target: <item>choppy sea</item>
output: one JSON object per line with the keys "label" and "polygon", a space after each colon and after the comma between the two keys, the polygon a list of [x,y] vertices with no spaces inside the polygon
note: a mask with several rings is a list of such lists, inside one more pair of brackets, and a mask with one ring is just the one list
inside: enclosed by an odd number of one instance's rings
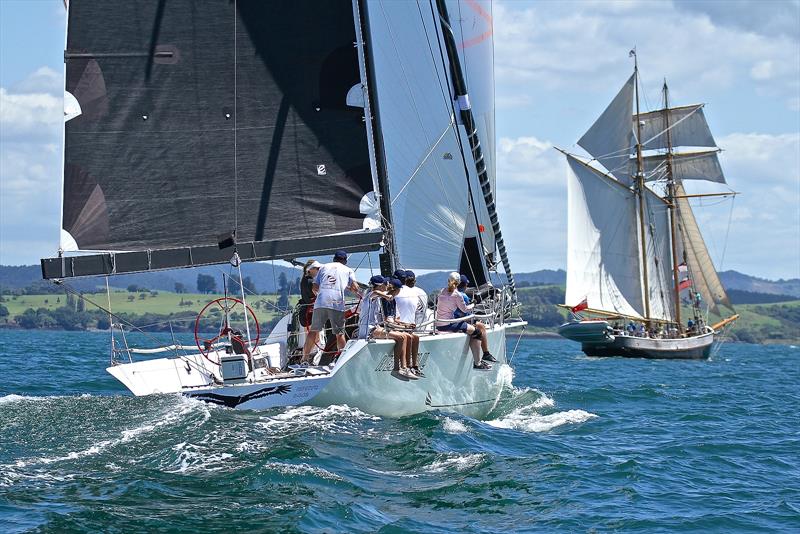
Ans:
{"label": "choppy sea", "polygon": [[522,340],[514,357],[515,383],[489,418],[479,421],[454,414],[433,412],[400,419],[379,418],[346,406],[288,408],[264,412],[234,411],[175,396],[133,397],[107,373],[108,334],[76,332],[0,331],[0,532],[232,532],[585,532],[691,532],[800,531],[800,348],[729,344],[708,361],[662,361],[586,358],[575,343],[557,340]]}

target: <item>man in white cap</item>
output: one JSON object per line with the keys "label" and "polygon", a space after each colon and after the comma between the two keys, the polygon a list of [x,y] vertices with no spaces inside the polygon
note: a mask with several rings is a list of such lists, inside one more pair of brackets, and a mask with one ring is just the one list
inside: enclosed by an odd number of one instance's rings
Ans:
{"label": "man in white cap", "polygon": [[338,350],[343,349],[346,343],[344,314],[345,304],[345,289],[358,294],[359,288],[353,270],[346,266],[347,260],[347,253],[341,249],[334,253],[333,262],[321,266],[314,280],[313,291],[317,297],[314,303],[314,308],[309,332],[306,338],[303,350],[303,363],[310,363],[310,355],[316,344],[319,336],[319,332],[324,329],[326,321],[330,321],[332,331],[336,336]]}

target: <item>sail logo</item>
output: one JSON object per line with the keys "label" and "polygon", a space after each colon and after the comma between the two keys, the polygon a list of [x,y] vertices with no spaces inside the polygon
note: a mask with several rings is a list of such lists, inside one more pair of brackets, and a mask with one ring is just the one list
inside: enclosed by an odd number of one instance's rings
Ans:
{"label": "sail logo", "polygon": [[317,167],[317,173],[319,176],[323,176],[327,175],[327,171],[326,166],[325,164],[318,164]]}

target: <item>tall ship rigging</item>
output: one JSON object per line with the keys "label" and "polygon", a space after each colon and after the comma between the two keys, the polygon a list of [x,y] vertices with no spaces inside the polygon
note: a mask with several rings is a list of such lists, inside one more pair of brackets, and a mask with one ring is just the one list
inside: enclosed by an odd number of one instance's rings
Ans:
{"label": "tall ship rigging", "polygon": [[[690,196],[683,187],[686,180],[699,180],[727,184],[718,160],[718,149],[704,116],[702,104],[670,107],[667,83],[663,85],[663,108],[640,113],[638,61],[633,73],[607,108],[577,143],[592,156],[588,160],[562,150],[568,165],[568,255],[565,306],[572,318],[558,329],[562,337],[579,342],[587,355],[691,359],[708,358],[716,338],[739,317],[735,314],[709,326],[706,312],[722,315],[722,308],[734,311],[715,269],[688,199],[693,197],[733,195],[732,191]],[[688,318],[681,307],[686,303]]]}
{"label": "tall ship rigging", "polygon": [[[525,324],[512,318],[515,302],[514,282],[495,207],[494,94],[491,3],[474,0],[399,2],[380,0],[283,1],[229,0],[174,0],[141,4],[122,0],[97,3],[73,0],[68,3],[61,247],[58,256],[41,260],[43,276],[68,286],[71,278],[229,264],[241,281],[241,262],[328,257],[336,251],[380,254],[380,270],[386,275],[398,268],[459,271],[468,275],[482,301],[477,314],[487,325],[488,344],[498,361],[490,371],[474,371],[466,334],[437,332],[428,319],[421,333],[420,356],[426,379],[402,382],[391,376],[393,340],[350,339],[334,360],[304,368],[288,368],[290,313],[263,336],[243,287],[209,305],[220,321],[217,333],[195,332],[196,346],[133,347],[124,333],[128,326],[112,311],[111,373],[136,395],[175,393],[230,407],[251,409],[300,404],[347,404],[378,415],[400,416],[432,409],[456,410],[479,418],[490,411],[513,376],[506,353],[506,329]],[[506,272],[492,277],[499,264]],[[436,306],[425,309],[430,320]]]}

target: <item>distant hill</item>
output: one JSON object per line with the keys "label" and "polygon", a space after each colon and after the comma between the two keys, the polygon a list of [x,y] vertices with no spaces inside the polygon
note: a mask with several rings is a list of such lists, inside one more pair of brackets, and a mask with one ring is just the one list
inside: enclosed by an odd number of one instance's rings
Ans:
{"label": "distant hill", "polygon": [[[212,266],[122,275],[109,277],[110,287],[123,288],[134,285],[151,290],[174,291],[176,283],[182,283],[188,292],[194,292],[197,288],[197,278],[199,274],[213,276],[217,282],[217,286],[221,288],[223,274],[236,274],[229,265]],[[246,263],[242,265],[242,276],[251,278],[258,293],[274,293],[280,273],[284,273],[291,285],[300,275],[302,270],[276,262],[274,267],[269,263]],[[32,266],[0,266],[0,288],[13,290],[41,284],[50,284],[41,279],[41,268],[37,265]],[[82,291],[86,291],[97,287],[105,288],[105,279],[101,277],[88,277],[70,281],[70,285]]]}
{"label": "distant hill", "polygon": [[747,291],[736,289],[728,289],[727,293],[731,301],[734,305],[747,304],[763,304],[796,301],[798,297],[791,295],[785,295],[769,293],[764,293]]}
{"label": "distant hill", "polygon": [[[719,273],[724,286],[730,292],[733,303],[766,303],[786,301],[791,297],[800,298],[800,279],[771,281],[730,270]],[[133,284],[152,290],[174,291],[176,282],[183,284],[188,291],[196,291],[197,275],[202,274],[214,276],[221,287],[222,273],[231,273],[231,268],[226,265],[204,267],[113,276],[108,279],[112,287],[125,288]],[[271,263],[247,263],[242,265],[243,276],[252,278],[258,293],[275,292],[277,281],[281,273],[285,273],[290,283],[300,276],[300,270],[289,266],[284,262],[275,262],[274,271]],[[41,280],[41,271],[39,265],[15,266],[0,266],[0,288],[15,290],[38,284],[49,284]],[[554,270],[546,269],[533,272],[514,273],[516,284],[520,287],[544,285],[565,285],[567,273],[562,269]],[[429,292],[444,286],[447,278],[447,272],[433,272],[418,277],[418,285]],[[96,287],[105,287],[105,280],[101,277],[72,280],[71,285],[83,291]],[[776,295],[778,300],[765,295]],[[755,294],[750,296],[736,291]]]}
{"label": "distant hill", "polygon": [[[566,272],[563,270],[552,270],[546,269],[528,273],[514,273],[515,284],[519,287],[546,285],[564,285],[566,282]],[[446,284],[448,272],[439,272],[429,273],[418,277],[417,284],[428,292],[442,288]],[[505,281],[505,277],[501,276],[502,280]]]}
{"label": "distant hill", "polygon": [[744,274],[731,270],[718,273],[725,289],[771,294],[788,295],[796,297],[800,297],[800,279],[797,278],[785,280],[781,279],[773,281]]}

